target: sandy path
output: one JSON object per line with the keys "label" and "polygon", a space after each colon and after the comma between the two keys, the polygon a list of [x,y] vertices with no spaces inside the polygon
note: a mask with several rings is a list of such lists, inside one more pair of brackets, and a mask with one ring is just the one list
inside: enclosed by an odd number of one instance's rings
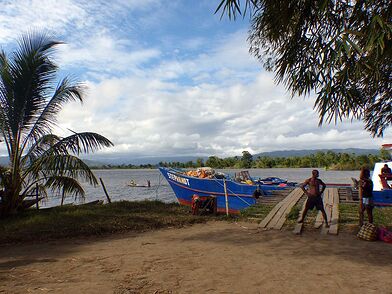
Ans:
{"label": "sandy path", "polygon": [[131,234],[110,237],[46,242],[28,245],[0,246],[0,293],[197,293],[377,293],[392,293],[392,246],[384,243],[359,241],[354,236],[341,234],[340,236],[322,236],[316,232],[306,232],[301,236],[296,236],[289,232],[257,232],[256,225],[250,224],[241,225],[223,222],[212,222],[181,229],[169,229],[141,234]]}

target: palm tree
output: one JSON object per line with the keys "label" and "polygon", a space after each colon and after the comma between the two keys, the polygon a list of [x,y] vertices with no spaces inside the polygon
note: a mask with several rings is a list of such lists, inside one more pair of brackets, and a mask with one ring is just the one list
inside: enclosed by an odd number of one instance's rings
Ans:
{"label": "palm tree", "polygon": [[293,95],[315,95],[315,108],[319,114],[319,124],[337,122],[346,118],[362,120],[366,129],[374,136],[383,136],[384,131],[392,125],[392,6],[390,0],[371,0],[367,1],[327,0],[320,1],[308,0],[221,0],[215,12],[222,11],[222,17],[226,12],[228,17],[234,19],[239,15],[250,15],[251,23],[249,34],[250,52],[268,69],[276,74],[276,82],[284,85]]}
{"label": "palm tree", "polygon": [[4,216],[14,213],[22,207],[23,199],[37,187],[42,195],[46,195],[47,191],[60,192],[66,195],[84,196],[84,191],[78,180],[82,179],[94,185],[98,184],[97,180],[87,165],[77,156],[81,153],[87,153],[95,151],[99,148],[113,146],[112,142],[98,134],[89,132],[77,133],[73,132],[69,137],[60,137],[52,133],[53,128],[56,124],[56,117],[64,104],[73,101],[83,101],[83,86],[79,83],[71,81],[67,76],[56,84],[56,75],[58,68],[51,58],[55,46],[62,43],[53,40],[48,34],[40,32],[23,35],[18,42],[18,47],[9,57],[4,51],[0,51],[0,133],[7,149],[10,161],[10,169],[0,169],[2,190],[1,195],[1,208],[0,216]]}

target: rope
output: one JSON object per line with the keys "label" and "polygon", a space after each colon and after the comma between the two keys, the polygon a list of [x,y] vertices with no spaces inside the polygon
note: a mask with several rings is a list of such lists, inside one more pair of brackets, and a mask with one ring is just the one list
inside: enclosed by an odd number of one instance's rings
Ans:
{"label": "rope", "polygon": [[[226,189],[232,194],[236,197],[238,198],[249,206],[252,204],[249,203],[245,200],[239,196],[231,190],[227,188],[227,184],[226,186]],[[223,187],[225,186],[216,179],[214,179],[215,181]]]}
{"label": "rope", "polygon": [[[231,190],[227,188],[227,187],[226,185],[227,190],[236,197],[238,198],[249,206],[251,205],[251,204],[239,196]],[[220,185],[223,187],[225,186],[217,179],[215,178],[211,179],[214,180]],[[170,168],[168,169],[173,171],[174,172],[178,172],[174,169]]]}

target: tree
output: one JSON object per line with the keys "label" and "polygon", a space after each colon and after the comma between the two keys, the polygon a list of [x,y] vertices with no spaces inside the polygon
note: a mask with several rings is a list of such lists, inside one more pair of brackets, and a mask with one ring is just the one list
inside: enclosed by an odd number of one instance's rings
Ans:
{"label": "tree", "polygon": [[63,78],[57,85],[55,84],[58,68],[52,60],[51,55],[56,45],[61,44],[44,33],[33,33],[22,36],[15,51],[8,56],[4,51],[0,51],[0,133],[7,149],[10,161],[10,167],[1,171],[2,196],[0,216],[6,216],[23,208],[23,199],[37,187],[44,196],[49,188],[52,192],[61,192],[64,198],[67,195],[84,196],[84,191],[78,180],[82,179],[94,185],[98,184],[97,179],[86,164],[77,156],[81,153],[92,152],[102,147],[108,147],[113,145],[111,141],[100,135],[92,132],[73,133],[69,136],[61,137],[52,133],[53,128],[56,124],[56,117],[64,104],[73,101],[83,101],[83,86],[77,82],[73,82],[67,77]]}
{"label": "tree", "polygon": [[241,167],[244,168],[250,168],[252,165],[253,160],[253,156],[247,151],[243,151],[242,153],[241,162]]}
{"label": "tree", "polygon": [[204,163],[203,158],[197,158],[196,163],[196,167],[204,167]]}
{"label": "tree", "polygon": [[251,17],[251,27],[249,36],[250,52],[258,58],[267,69],[275,72],[277,82],[282,83],[294,95],[308,95],[314,92],[317,96],[314,107],[319,111],[320,123],[341,120],[345,118],[364,120],[366,130],[370,131],[373,136],[382,136],[385,129],[392,125],[392,6],[390,0],[359,0],[355,1],[341,0],[243,0],[221,0],[216,12],[222,9],[222,16],[226,12],[230,18],[236,19],[236,15],[249,13]]}
{"label": "tree", "polygon": [[392,158],[390,151],[389,151],[385,149],[380,149],[380,158],[383,160],[391,160]]}

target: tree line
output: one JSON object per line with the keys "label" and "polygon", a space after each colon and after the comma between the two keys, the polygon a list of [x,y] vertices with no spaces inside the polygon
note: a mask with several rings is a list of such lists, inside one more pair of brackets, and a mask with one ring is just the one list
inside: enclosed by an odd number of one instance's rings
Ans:
{"label": "tree line", "polygon": [[180,168],[195,168],[207,166],[213,168],[221,169],[228,168],[323,168],[337,170],[359,170],[362,166],[373,167],[377,161],[392,159],[386,150],[381,150],[378,155],[369,154],[367,155],[357,155],[353,153],[337,153],[332,151],[322,152],[303,156],[283,157],[275,157],[259,156],[255,158],[247,151],[243,151],[241,156],[222,158],[215,156],[211,156],[205,161],[200,157],[196,162],[190,161],[182,163],[180,162],[159,162],[158,166]]}

